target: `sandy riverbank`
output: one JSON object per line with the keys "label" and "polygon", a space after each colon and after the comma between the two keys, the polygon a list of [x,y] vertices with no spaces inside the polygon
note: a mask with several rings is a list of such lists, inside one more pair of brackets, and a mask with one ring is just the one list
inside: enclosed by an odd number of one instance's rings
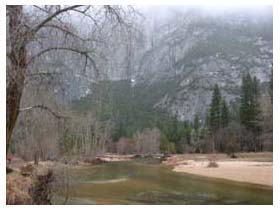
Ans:
{"label": "sandy riverbank", "polygon": [[[206,155],[176,155],[171,157],[163,163],[165,164],[174,166],[173,170],[177,172],[183,172],[207,177],[218,178],[235,181],[255,184],[259,184],[268,186],[273,187],[273,169],[272,154],[266,153],[260,154],[252,154],[246,155],[242,154],[240,158],[234,159],[230,159],[225,156],[221,155],[214,156]],[[219,166],[215,168],[211,168],[207,167],[209,163],[209,159],[215,160],[218,165]]]}
{"label": "sandy riverbank", "polygon": [[131,160],[136,156],[134,155],[126,155],[110,154],[106,154],[102,155],[96,157],[104,161],[109,162],[127,161]]}

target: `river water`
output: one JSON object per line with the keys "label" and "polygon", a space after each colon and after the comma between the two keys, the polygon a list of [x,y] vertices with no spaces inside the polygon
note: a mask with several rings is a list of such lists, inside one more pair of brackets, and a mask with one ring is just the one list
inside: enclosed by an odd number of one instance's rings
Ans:
{"label": "river water", "polygon": [[203,177],[175,172],[172,171],[170,167],[143,161],[132,161],[128,162],[115,162],[98,165],[78,168],[71,172],[74,181],[70,189],[70,195],[67,204],[242,204],[272,204],[273,196],[272,189],[257,185],[247,184]]}

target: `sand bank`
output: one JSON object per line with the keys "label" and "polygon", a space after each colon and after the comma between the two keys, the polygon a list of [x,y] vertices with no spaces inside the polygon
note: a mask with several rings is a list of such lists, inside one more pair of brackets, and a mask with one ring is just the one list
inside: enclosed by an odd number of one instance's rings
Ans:
{"label": "sand bank", "polygon": [[209,161],[205,158],[197,159],[199,158],[191,159],[189,155],[187,160],[183,155],[179,158],[174,157],[167,161],[166,160],[166,164],[174,166],[173,170],[177,172],[182,172],[208,177],[225,179],[233,181],[243,182],[255,184],[259,184],[273,187],[273,163],[270,161],[255,161],[243,159],[221,159],[215,160],[219,167],[213,168],[208,168]]}

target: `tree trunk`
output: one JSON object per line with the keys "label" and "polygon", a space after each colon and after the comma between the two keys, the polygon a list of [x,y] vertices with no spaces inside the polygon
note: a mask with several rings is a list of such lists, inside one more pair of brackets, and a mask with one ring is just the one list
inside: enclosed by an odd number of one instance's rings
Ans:
{"label": "tree trunk", "polygon": [[38,165],[39,161],[39,152],[37,151],[35,151],[34,156],[34,165]]}
{"label": "tree trunk", "polygon": [[20,103],[23,90],[26,71],[27,66],[26,55],[25,42],[26,44],[22,23],[22,6],[7,6],[9,18],[9,35],[10,53],[9,55],[10,61],[8,69],[6,71],[7,77],[6,100],[6,154],[8,154],[11,142],[11,138],[13,130],[15,126],[19,112]]}

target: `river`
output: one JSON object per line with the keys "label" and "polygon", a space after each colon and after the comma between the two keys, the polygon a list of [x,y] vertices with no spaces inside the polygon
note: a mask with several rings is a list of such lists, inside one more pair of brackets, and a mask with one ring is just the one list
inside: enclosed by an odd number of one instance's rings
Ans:
{"label": "river", "polygon": [[80,167],[71,171],[73,179],[67,204],[241,204],[272,204],[273,196],[272,189],[262,186],[228,181],[185,174],[171,171],[171,167],[145,161],[130,161],[128,162],[114,162],[94,166]]}

